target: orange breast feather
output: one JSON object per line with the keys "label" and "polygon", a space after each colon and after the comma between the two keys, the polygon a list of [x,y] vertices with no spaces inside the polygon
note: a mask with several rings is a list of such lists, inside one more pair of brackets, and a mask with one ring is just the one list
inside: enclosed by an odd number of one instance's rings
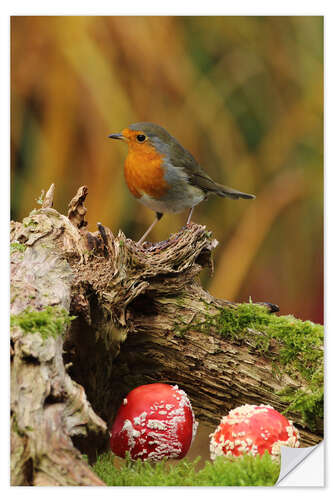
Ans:
{"label": "orange breast feather", "polygon": [[169,187],[164,178],[164,171],[162,166],[163,156],[157,152],[151,146],[144,144],[137,148],[130,148],[125,163],[125,178],[129,189],[134,196],[138,198],[145,194],[158,199],[166,193]]}

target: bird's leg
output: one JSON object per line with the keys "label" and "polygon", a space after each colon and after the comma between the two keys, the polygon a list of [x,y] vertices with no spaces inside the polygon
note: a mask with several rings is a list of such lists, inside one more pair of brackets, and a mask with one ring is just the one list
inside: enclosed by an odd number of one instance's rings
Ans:
{"label": "bird's leg", "polygon": [[186,225],[188,225],[190,223],[191,219],[194,209],[194,208],[193,206],[190,210],[187,221]]}
{"label": "bird's leg", "polygon": [[147,230],[140,239],[137,243],[137,244],[141,244],[143,243],[150,232],[159,220],[162,218],[163,214],[164,213],[156,212],[156,217],[152,224],[151,224]]}

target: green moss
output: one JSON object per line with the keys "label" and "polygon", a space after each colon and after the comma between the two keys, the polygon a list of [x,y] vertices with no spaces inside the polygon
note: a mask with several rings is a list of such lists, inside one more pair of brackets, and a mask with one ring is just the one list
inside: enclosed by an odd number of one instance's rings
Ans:
{"label": "green moss", "polygon": [[48,306],[39,312],[30,308],[25,309],[24,311],[17,315],[11,315],[10,322],[11,327],[19,327],[26,333],[38,333],[45,339],[51,336],[56,337],[64,332],[66,324],[67,325],[76,317],[72,316],[69,316],[68,312],[64,309],[56,306]]}
{"label": "green moss", "polygon": [[203,468],[198,471],[197,465],[200,460],[200,456],[193,462],[183,459],[172,465],[164,460],[156,463],[138,461],[124,460],[120,468],[115,466],[113,453],[107,453],[98,457],[97,461],[93,467],[94,472],[109,486],[271,486],[275,484],[279,476],[280,466],[278,462],[273,461],[268,453],[261,457],[246,456],[235,459],[227,457],[219,457],[213,462],[206,462]]}
{"label": "green moss", "polygon": [[18,251],[23,253],[26,249],[27,248],[26,245],[16,242],[10,244],[10,252]]}
{"label": "green moss", "polygon": [[185,337],[186,327],[180,327],[176,326],[174,330],[174,337],[179,338],[183,338]]}
{"label": "green moss", "polygon": [[38,199],[35,200],[37,204],[42,205],[44,200],[45,192],[46,191],[42,190],[40,195]]}
{"label": "green moss", "polygon": [[288,389],[288,388],[278,393],[282,401],[289,403],[287,411],[297,411],[301,413],[304,422],[308,424],[311,429],[315,429],[318,419],[324,418],[324,396],[323,373],[320,373],[318,381],[316,375],[315,375],[308,391],[300,389],[295,391]]}
{"label": "green moss", "polygon": [[281,399],[289,403],[287,411],[300,411],[304,422],[312,428],[317,417],[323,417],[323,366],[324,358],[323,343],[324,333],[323,326],[309,321],[302,321],[291,316],[277,316],[268,312],[267,307],[247,303],[234,307],[226,307],[220,310],[218,314],[213,316],[207,314],[205,320],[196,324],[191,324],[184,326],[177,325],[177,331],[183,335],[187,329],[195,329],[208,333],[212,330],[216,331],[224,338],[246,343],[249,348],[271,359],[273,372],[277,378],[282,371],[299,381],[300,385],[307,387],[287,392],[280,393]]}
{"label": "green moss", "polygon": [[29,226],[36,227],[38,224],[38,222],[28,218],[25,218],[23,221],[24,228],[25,227],[31,227]]}
{"label": "green moss", "polygon": [[20,428],[18,424],[16,415],[14,412],[11,418],[11,430],[19,435],[20,437],[24,437],[24,431],[21,429]]}

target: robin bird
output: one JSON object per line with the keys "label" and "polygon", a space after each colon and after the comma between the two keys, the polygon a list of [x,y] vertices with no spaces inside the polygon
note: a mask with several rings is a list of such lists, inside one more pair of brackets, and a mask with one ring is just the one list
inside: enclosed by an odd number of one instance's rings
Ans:
{"label": "robin bird", "polygon": [[219,184],[212,180],[189,152],[172,136],[162,127],[156,124],[147,122],[139,122],[131,125],[120,133],[108,135],[109,138],[122,140],[128,143],[128,152],[125,162],[125,179],[130,192],[143,204],[156,212],[156,218],[138,242],[140,244],[144,241],[152,229],[165,212],[170,212],[178,213],[190,208],[187,224],[189,224],[195,206],[212,194],[233,199],[255,199],[254,195],[241,192],[229,187]]}

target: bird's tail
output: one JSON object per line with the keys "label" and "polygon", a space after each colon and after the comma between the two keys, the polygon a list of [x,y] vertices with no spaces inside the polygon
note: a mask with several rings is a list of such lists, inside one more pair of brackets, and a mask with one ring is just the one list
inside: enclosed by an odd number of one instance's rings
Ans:
{"label": "bird's tail", "polygon": [[215,190],[216,194],[222,197],[225,197],[233,199],[241,199],[239,198],[246,199],[254,199],[257,197],[254,195],[245,193],[223,185],[218,184],[217,187],[218,189]]}

